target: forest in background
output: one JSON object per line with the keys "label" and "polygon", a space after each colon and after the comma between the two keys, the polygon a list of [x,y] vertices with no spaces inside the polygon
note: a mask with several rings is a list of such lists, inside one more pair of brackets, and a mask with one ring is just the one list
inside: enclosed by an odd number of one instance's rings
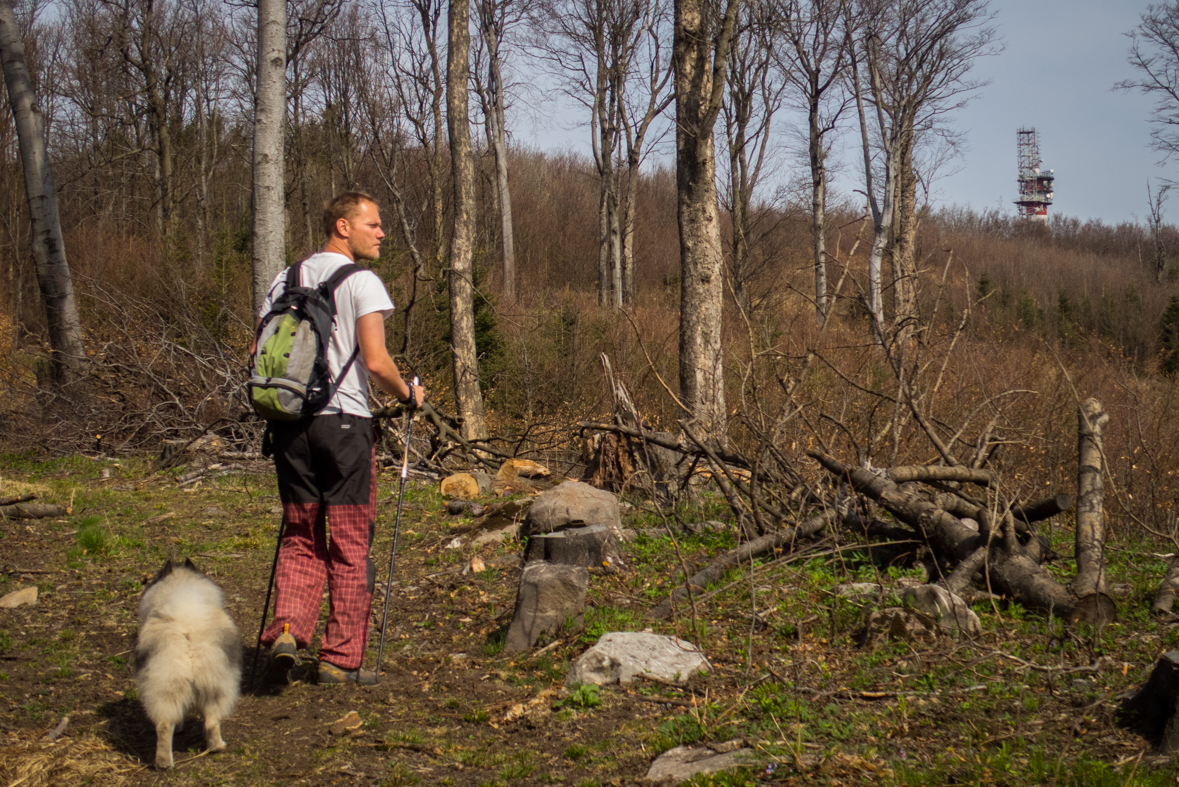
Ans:
{"label": "forest in background", "polygon": [[[817,446],[849,460],[887,465],[936,461],[927,426],[935,423],[954,451],[980,451],[1024,499],[1071,487],[1075,474],[1075,406],[1092,395],[1113,415],[1106,438],[1116,517],[1173,537],[1179,418],[1171,363],[1179,363],[1179,301],[1174,300],[1179,233],[1164,221],[1112,226],[1054,215],[1047,226],[998,213],[922,206],[916,233],[919,328],[916,349],[894,364],[873,343],[865,296],[872,222],[855,199],[832,198],[826,235],[833,320],[816,322],[810,204],[786,191],[750,201],[740,271],[734,270],[733,194],[721,189],[727,263],[723,324],[730,440],[749,457],[771,449],[786,452],[808,476],[803,450]],[[213,3],[114,4],[73,0],[49,11],[25,5],[26,52],[45,106],[67,247],[92,366],[87,396],[65,399],[46,380],[44,318],[28,253],[28,222],[12,118],[0,115],[0,221],[5,404],[0,430],[8,448],[46,451],[157,452],[164,442],[216,432],[242,450],[252,450],[261,426],[248,414],[241,387],[251,322],[251,10]],[[674,171],[665,167],[619,168],[619,194],[633,193],[634,294],[621,310],[602,305],[599,290],[601,162],[577,154],[510,148],[508,166],[515,220],[516,294],[505,297],[492,134],[478,142],[477,339],[490,431],[511,452],[548,452],[576,458],[579,422],[607,417],[612,405],[599,358],[604,353],[651,426],[674,431],[680,263]],[[403,366],[423,376],[441,410],[451,410],[445,267],[450,166],[431,121],[428,62],[391,61],[391,53],[429,53],[408,21],[430,3],[373,9],[320,2],[294,6],[291,25],[287,189],[287,259],[292,262],[322,244],[315,228],[323,201],[345,186],[369,190],[383,207],[388,235],[377,269],[400,307],[389,323],[389,343]],[[803,178],[783,159],[779,181]]]}

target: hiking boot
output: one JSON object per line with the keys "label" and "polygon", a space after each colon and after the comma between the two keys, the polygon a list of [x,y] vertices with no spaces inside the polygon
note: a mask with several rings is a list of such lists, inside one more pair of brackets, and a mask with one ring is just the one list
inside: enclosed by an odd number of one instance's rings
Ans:
{"label": "hiking boot", "polygon": [[269,664],[265,677],[265,681],[270,684],[286,685],[291,683],[291,671],[297,662],[297,643],[294,637],[287,629],[275,641],[270,649]]}
{"label": "hiking boot", "polygon": [[323,685],[338,685],[352,683],[366,686],[377,685],[377,673],[361,668],[350,670],[345,670],[321,659],[318,670],[318,684]]}

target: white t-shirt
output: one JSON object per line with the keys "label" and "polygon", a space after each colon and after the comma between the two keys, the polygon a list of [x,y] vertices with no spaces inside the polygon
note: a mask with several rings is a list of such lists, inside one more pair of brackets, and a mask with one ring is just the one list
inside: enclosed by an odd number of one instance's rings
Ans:
{"label": "white t-shirt", "polygon": [[[334,381],[357,347],[356,320],[369,313],[378,312],[385,318],[392,314],[394,306],[381,279],[373,271],[361,270],[347,277],[335,291],[336,317],[327,352],[328,362]],[[368,371],[359,353],[345,378],[341,383],[334,396],[319,414],[346,414],[368,417],[372,416],[368,406]],[[315,287],[330,278],[332,274],[342,266],[352,262],[345,255],[329,252],[319,252],[303,260],[300,272],[300,286]],[[275,279],[261,308],[259,318],[269,311],[275,299],[284,291],[288,272],[285,268]]]}

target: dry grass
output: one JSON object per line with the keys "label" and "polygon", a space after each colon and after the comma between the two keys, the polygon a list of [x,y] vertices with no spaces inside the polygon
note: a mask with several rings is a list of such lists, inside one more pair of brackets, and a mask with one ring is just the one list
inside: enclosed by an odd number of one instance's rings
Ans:
{"label": "dry grass", "polygon": [[0,783],[7,787],[70,787],[99,784],[105,787],[119,787],[132,781],[131,777],[144,771],[145,767],[131,762],[128,757],[113,750],[108,744],[96,737],[85,735],[78,739],[64,738],[51,743],[27,742],[10,744],[0,747]]}

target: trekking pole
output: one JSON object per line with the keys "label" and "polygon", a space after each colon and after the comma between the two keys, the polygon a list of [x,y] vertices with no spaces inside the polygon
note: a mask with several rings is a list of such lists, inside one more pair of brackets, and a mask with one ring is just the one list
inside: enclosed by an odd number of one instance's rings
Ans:
{"label": "trekking pole", "polygon": [[250,681],[252,685],[256,680],[256,669],[261,647],[261,641],[266,621],[269,611],[270,600],[275,578],[278,557],[285,528],[285,514],[280,524],[273,562],[267,589],[266,598],[262,612],[262,616],[253,661],[250,672]]}
{"label": "trekking pole", "polygon": [[[381,631],[375,674],[379,683],[385,637],[393,571],[398,541],[399,526],[402,509],[404,487],[408,472],[408,466],[414,411],[410,410],[406,434],[404,455],[400,475],[399,488],[395,523],[394,538],[391,553],[385,593],[384,611],[382,616]],[[412,384],[415,388],[419,383],[419,378],[415,376]]]}

